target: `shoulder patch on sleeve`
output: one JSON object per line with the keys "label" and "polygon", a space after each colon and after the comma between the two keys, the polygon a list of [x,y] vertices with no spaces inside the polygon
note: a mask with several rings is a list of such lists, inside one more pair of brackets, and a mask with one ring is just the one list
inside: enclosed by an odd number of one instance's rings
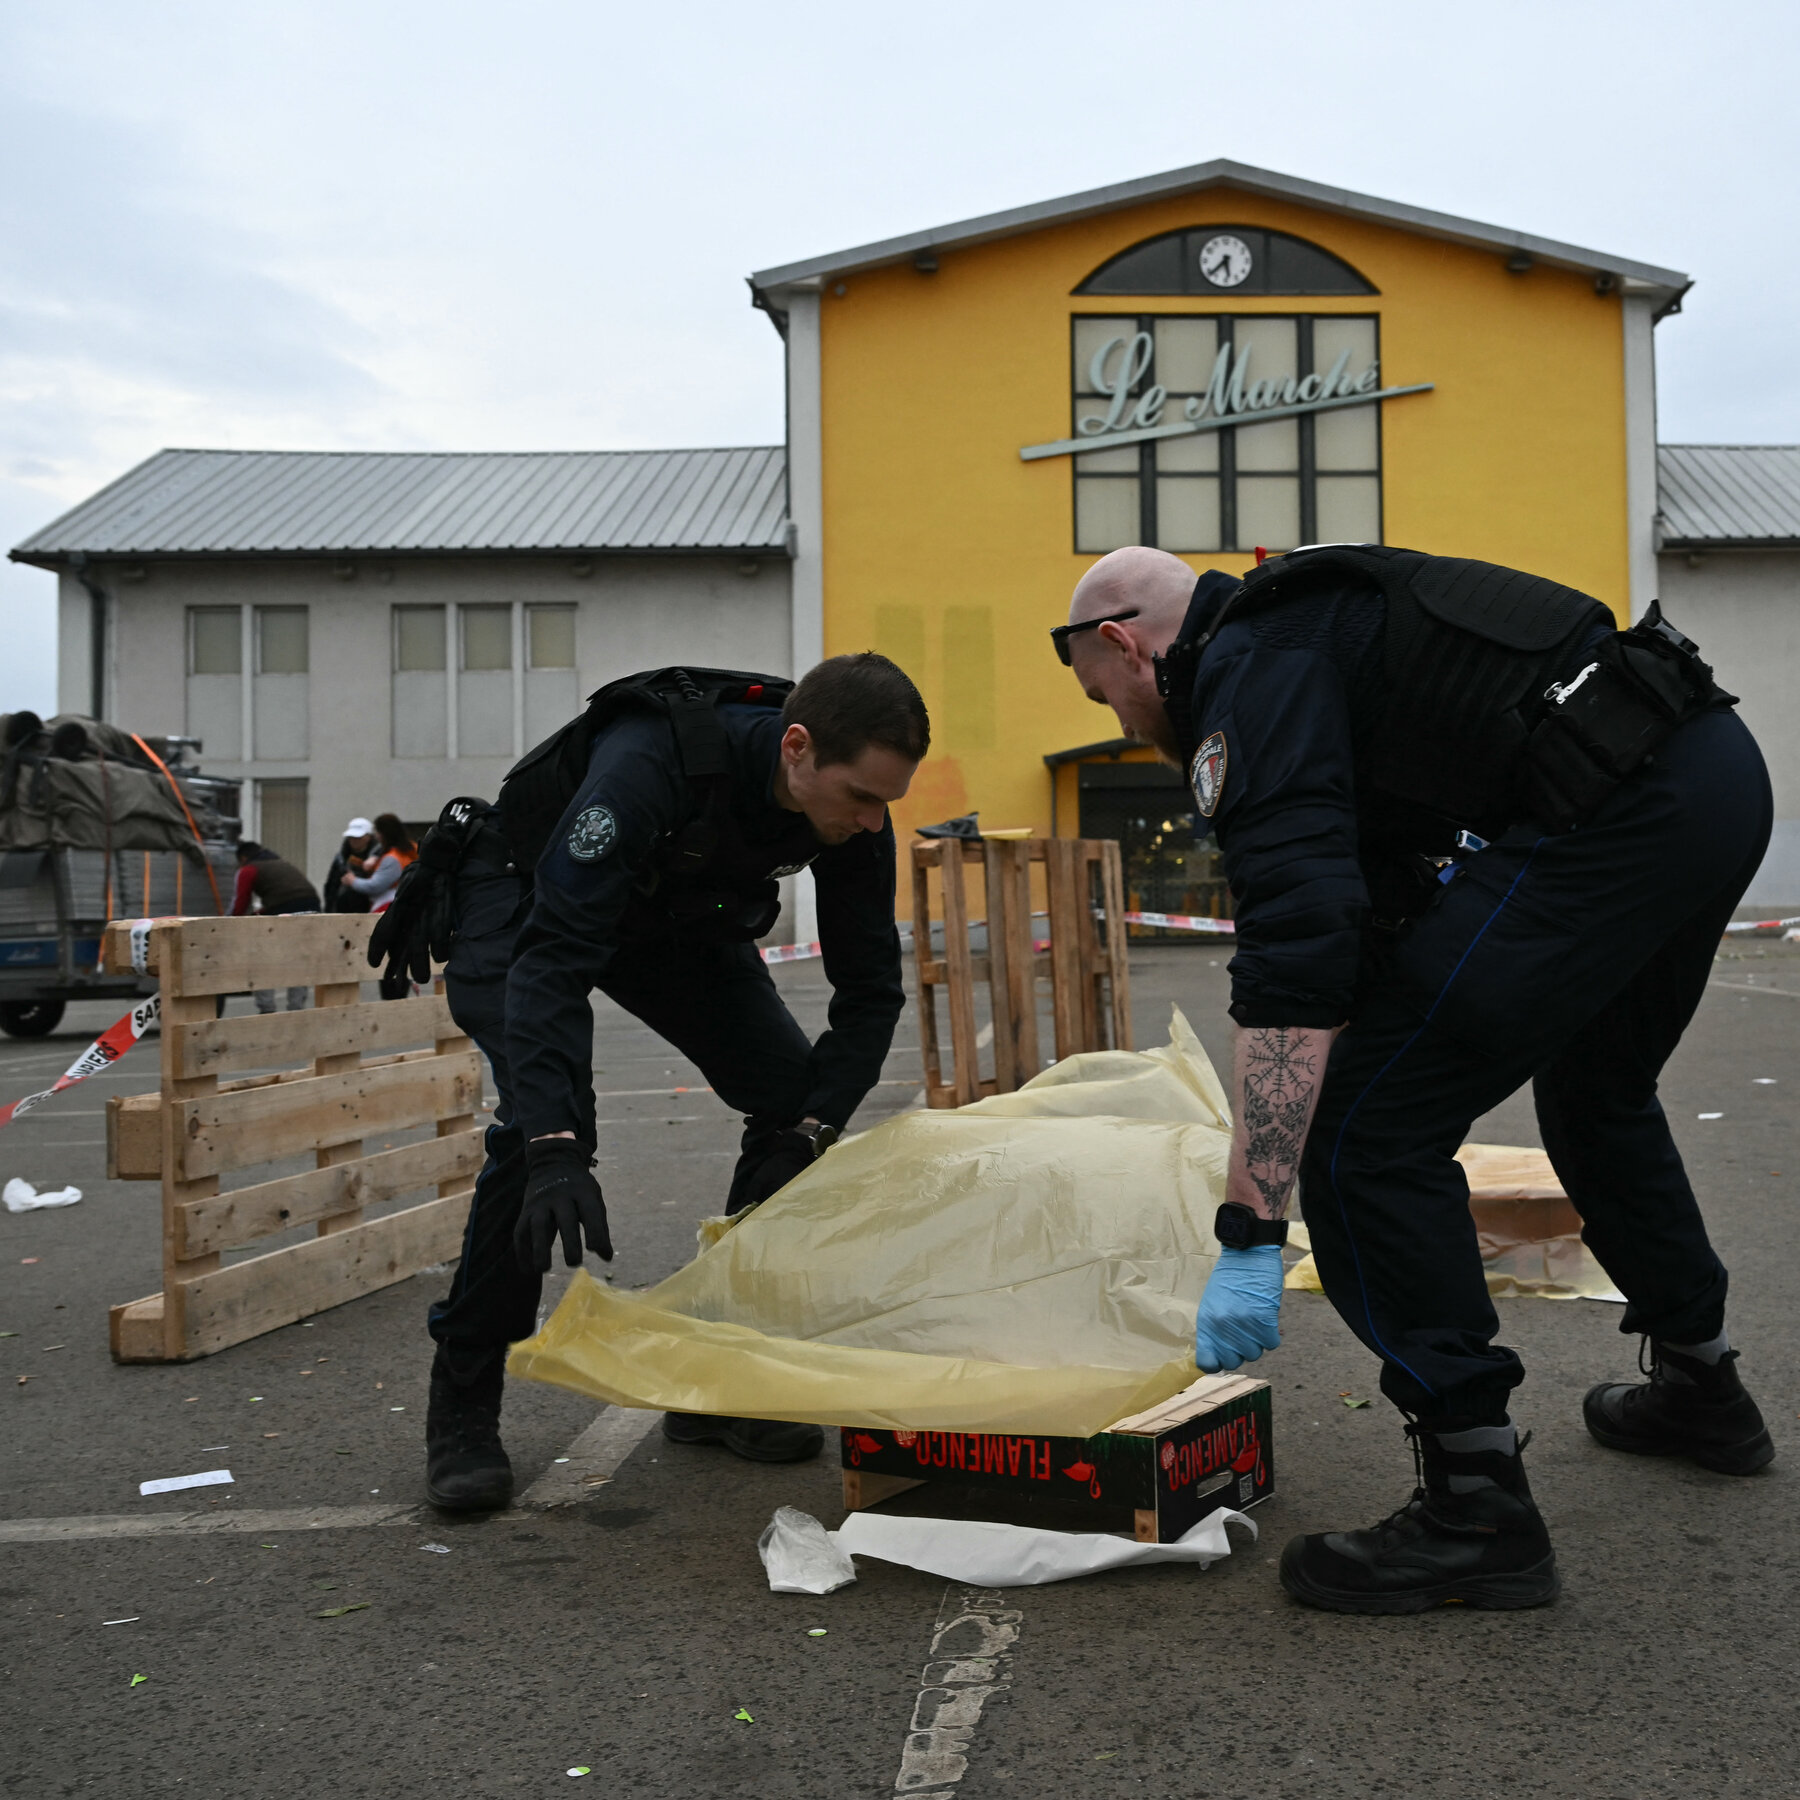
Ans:
{"label": "shoulder patch on sleeve", "polygon": [[1195,754],[1189,770],[1189,781],[1200,816],[1209,819],[1214,816],[1223,790],[1227,767],[1227,745],[1223,732],[1214,732],[1205,739]]}
{"label": "shoulder patch on sleeve", "polygon": [[567,850],[572,858],[581,863],[592,863],[605,856],[615,844],[618,834],[617,822],[612,812],[606,806],[596,805],[587,808],[577,817],[567,839]]}

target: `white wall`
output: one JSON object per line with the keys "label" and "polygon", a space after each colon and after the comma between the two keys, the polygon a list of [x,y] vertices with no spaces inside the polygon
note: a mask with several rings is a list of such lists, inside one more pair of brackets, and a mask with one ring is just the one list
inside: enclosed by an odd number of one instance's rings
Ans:
{"label": "white wall", "polygon": [[1668,551],[1659,557],[1660,596],[1665,614],[1697,643],[1721,685],[1741,698],[1740,713],[1758,739],[1769,766],[1774,793],[1776,822],[1768,856],[1744,901],[1747,909],[1800,915],[1800,633],[1800,553],[1729,551],[1689,555]]}
{"label": "white wall", "polygon": [[[611,678],[679,661],[788,674],[791,660],[790,586],[785,559],[765,559],[750,576],[739,557],[593,558],[591,575],[578,577],[569,558],[358,559],[353,580],[336,579],[329,561],[146,563],[144,579],[125,582],[115,566],[93,570],[113,596],[109,717],[124,728],[146,733],[184,734],[188,714],[186,610],[190,606],[305,605],[310,614],[310,668],[305,683],[304,736],[289,727],[288,742],[308,751],[295,760],[229,761],[202,753],[205,770],[246,779],[308,779],[309,875],[322,879],[348,817],[390,811],[411,820],[429,820],[459,792],[493,798],[514,751],[478,757],[394,758],[391,606],[405,604],[573,604],[576,608],[576,703]],[[66,575],[62,583],[62,708],[87,710],[87,595]]]}

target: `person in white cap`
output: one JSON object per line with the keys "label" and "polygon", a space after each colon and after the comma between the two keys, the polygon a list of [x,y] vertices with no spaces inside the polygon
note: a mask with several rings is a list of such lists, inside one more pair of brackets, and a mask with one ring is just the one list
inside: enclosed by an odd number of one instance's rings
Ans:
{"label": "person in white cap", "polygon": [[376,851],[374,823],[367,817],[355,816],[347,822],[339,850],[331,865],[323,887],[325,910],[352,913],[367,913],[372,905],[369,897],[346,884],[343,879],[345,874],[363,874],[363,859]]}

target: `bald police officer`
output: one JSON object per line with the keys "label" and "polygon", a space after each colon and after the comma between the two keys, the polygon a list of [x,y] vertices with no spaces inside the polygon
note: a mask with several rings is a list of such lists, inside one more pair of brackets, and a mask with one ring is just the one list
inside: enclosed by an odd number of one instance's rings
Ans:
{"label": "bald police officer", "polygon": [[1242,582],[1140,546],[1111,553],[1083,577],[1055,644],[1089,696],[1187,773],[1199,818],[1216,834],[1235,901],[1233,1138],[1217,1261],[1196,1320],[1199,1366],[1229,1370],[1277,1346],[1286,1211],[1296,1176],[1324,1290],[1350,1329],[1382,1360],[1381,1389],[1406,1417],[1422,1475],[1411,1502],[1374,1529],[1302,1536],[1286,1546],[1280,1579],[1304,1603],[1354,1613],[1416,1612],[1448,1601],[1497,1609],[1542,1605],[1559,1592],[1553,1549],[1525,1476],[1507,1399],[1525,1371],[1497,1334],[1457,1151],[1472,1121],[1530,1080],[1544,1142],[1593,1250],[1628,1300],[1621,1328],[1649,1341],[1649,1381],[1598,1384],[1583,1402],[1587,1428],[1603,1446],[1748,1475],[1774,1456],[1768,1430],[1739,1379],[1723,1321],[1727,1283],[1655,1094],[1658,1075],[1700,1000],[1721,932],[1765,852],[1773,808],[1761,754],[1695,650],[1655,609],[1628,633],[1588,596],[1515,570],[1373,546],[1324,546],[1269,560]]}

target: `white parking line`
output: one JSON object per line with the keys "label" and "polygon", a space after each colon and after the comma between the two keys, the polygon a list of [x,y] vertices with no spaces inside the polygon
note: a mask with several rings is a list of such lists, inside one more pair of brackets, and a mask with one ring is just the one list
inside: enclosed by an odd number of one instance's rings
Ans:
{"label": "white parking line", "polygon": [[78,1515],[60,1518],[0,1520],[0,1543],[47,1543],[110,1538],[343,1529],[400,1524],[416,1520],[420,1509],[414,1505],[378,1507],[363,1506],[286,1509],[225,1509],[196,1513],[151,1512],[126,1515]]}
{"label": "white parking line", "polygon": [[660,1419],[658,1412],[607,1406],[591,1424],[568,1445],[566,1451],[520,1497],[520,1505],[532,1507],[560,1506],[587,1498],[611,1480],[616,1471]]}

